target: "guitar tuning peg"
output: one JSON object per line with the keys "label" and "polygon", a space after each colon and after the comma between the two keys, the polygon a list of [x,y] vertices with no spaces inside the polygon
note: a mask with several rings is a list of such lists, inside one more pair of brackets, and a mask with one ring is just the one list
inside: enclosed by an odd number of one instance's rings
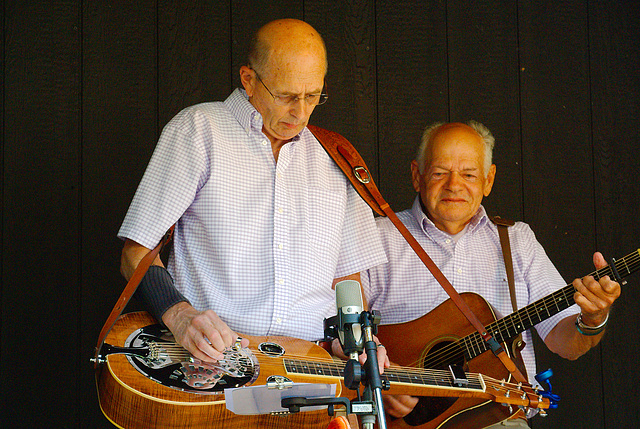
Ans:
{"label": "guitar tuning peg", "polygon": [[539,415],[542,417],[547,417],[548,415],[545,409],[540,409],[539,411]]}
{"label": "guitar tuning peg", "polygon": [[524,399],[522,400],[526,399],[527,395],[526,392],[523,392],[521,396],[521,399]]}
{"label": "guitar tuning peg", "polygon": [[522,390],[522,382],[518,382],[517,387],[519,390]]}

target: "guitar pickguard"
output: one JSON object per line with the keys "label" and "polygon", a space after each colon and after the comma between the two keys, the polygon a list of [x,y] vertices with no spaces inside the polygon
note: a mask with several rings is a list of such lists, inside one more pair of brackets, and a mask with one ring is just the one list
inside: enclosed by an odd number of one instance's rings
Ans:
{"label": "guitar pickguard", "polygon": [[143,327],[132,332],[125,342],[125,347],[140,349],[148,348],[149,352],[146,357],[131,355],[126,356],[133,367],[146,377],[164,386],[191,393],[204,394],[220,394],[227,388],[233,388],[251,385],[259,375],[259,366],[257,358],[247,347],[236,350],[230,348],[224,351],[224,359],[214,363],[206,363],[195,359],[184,349],[176,343],[172,333],[158,324]]}

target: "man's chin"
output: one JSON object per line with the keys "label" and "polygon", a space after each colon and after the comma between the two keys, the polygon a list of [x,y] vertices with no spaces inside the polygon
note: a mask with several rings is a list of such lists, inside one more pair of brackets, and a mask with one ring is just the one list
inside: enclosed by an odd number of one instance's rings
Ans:
{"label": "man's chin", "polygon": [[281,130],[280,130],[279,134],[281,135],[278,137],[284,140],[288,140],[294,137],[300,133],[304,127],[305,126],[298,126],[294,127],[290,127],[292,128],[287,127]]}

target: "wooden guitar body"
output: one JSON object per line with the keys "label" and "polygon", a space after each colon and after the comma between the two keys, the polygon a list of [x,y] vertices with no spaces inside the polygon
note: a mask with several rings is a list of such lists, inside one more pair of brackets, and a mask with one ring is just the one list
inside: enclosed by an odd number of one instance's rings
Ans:
{"label": "wooden guitar body", "polygon": [[[107,355],[107,363],[100,366],[96,375],[100,406],[105,416],[117,427],[130,429],[169,428],[243,428],[258,427],[268,429],[295,428],[326,429],[331,421],[326,409],[285,415],[237,415],[226,409],[224,393],[202,395],[185,392],[164,386],[148,378],[133,368],[126,356],[118,354]],[[297,341],[286,337],[257,337],[243,336],[250,339],[249,348],[256,348],[259,342],[269,341],[280,344],[287,350],[285,356],[303,356],[330,359],[329,353],[313,343]],[[124,346],[125,340],[132,331],[156,323],[147,313],[130,313],[124,315],[119,319],[107,338],[108,343],[117,346]],[[282,358],[273,360],[263,355],[260,373],[252,385],[265,385],[268,374],[279,374],[284,372],[282,368]],[[336,396],[341,394],[340,378],[336,377],[322,383],[336,383]],[[287,374],[294,382],[312,382],[303,374],[298,377]]]}
{"label": "wooden guitar body", "polygon": [[[377,336],[387,349],[390,360],[400,365],[422,368],[445,369],[450,364],[462,364],[465,371],[481,373],[497,380],[510,380],[510,374],[497,357],[490,351],[482,353],[470,360],[462,347],[456,347],[456,342],[476,332],[474,328],[466,319],[451,300],[447,300],[429,313],[418,319],[404,323],[379,326]],[[410,415],[402,419],[388,420],[387,425],[391,428],[410,428],[431,429],[435,428],[462,429],[481,428],[506,419],[515,414],[519,408],[510,409],[498,403],[478,398],[452,398],[422,397],[419,404]],[[479,295],[472,293],[462,293],[461,296],[481,322],[486,326],[495,321],[497,317],[490,305]],[[520,368],[524,367],[518,352],[513,356],[514,351],[511,344],[503,344],[505,350]],[[473,348],[475,344],[464,344]]]}
{"label": "wooden guitar body", "polygon": [[[295,388],[300,387],[314,391],[335,385],[335,396],[342,396],[342,400],[355,398],[355,391],[345,389],[343,383],[345,362],[333,358],[322,348],[310,342],[292,338],[271,336],[259,337],[245,336],[250,342],[248,347],[230,347],[224,351],[224,358],[216,362],[205,363],[194,360],[186,350],[176,343],[171,334],[159,325],[146,313],[131,313],[120,317],[107,337],[96,374],[99,401],[103,412],[116,426],[124,428],[244,428],[248,427],[326,429],[332,421],[326,408],[289,414],[281,405],[280,393],[271,398],[274,392],[284,392],[284,397],[299,397]],[[392,365],[381,377],[390,385],[389,393],[444,398],[476,398],[477,402],[492,401],[526,407],[549,408],[549,401],[542,398],[527,384],[504,383],[482,374],[465,373],[454,376],[449,371]],[[232,407],[239,405],[246,409],[251,404],[251,415],[233,413],[227,409],[227,402]],[[232,391],[234,399],[228,402],[223,391],[228,388],[241,388]],[[323,392],[312,396],[327,396],[330,392]],[[333,425],[341,423],[342,419],[333,419]]]}

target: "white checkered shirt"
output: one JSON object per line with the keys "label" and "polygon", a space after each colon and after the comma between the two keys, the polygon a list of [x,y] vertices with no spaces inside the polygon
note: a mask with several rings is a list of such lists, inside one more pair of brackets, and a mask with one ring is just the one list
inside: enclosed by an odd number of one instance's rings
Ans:
{"label": "white checkered shirt", "polygon": [[336,315],[335,292],[331,289],[332,279],[356,273],[386,261],[371,209],[357,194],[341,171],[307,129],[281,148],[276,164],[269,139],[262,133],[262,117],[249,102],[244,91],[237,89],[224,102],[206,103],[190,107],[179,113],[165,128],[119,232],[119,237],[131,239],[148,248],[153,248],[168,228],[175,222],[174,245],[168,266],[178,288],[197,309],[213,309],[234,331],[251,335],[283,335],[312,340],[323,338],[323,318]]}
{"label": "white checkered shirt", "polygon": [[[435,227],[423,212],[417,197],[411,209],[398,213],[399,218],[458,292],[473,292],[480,295],[487,301],[503,316],[513,313],[506,273],[497,228],[488,218],[482,206],[478,211],[457,243],[449,235]],[[362,275],[362,283],[371,308],[381,310],[382,324],[402,323],[422,317],[450,297],[420,260],[388,218],[379,218],[377,222],[389,262],[371,269]],[[550,294],[567,284],[553,265],[528,225],[518,221],[514,226],[508,228],[513,259],[517,306],[521,308]],[[575,305],[534,326],[543,340],[560,319],[579,312],[579,307]],[[522,354],[530,382],[534,382],[535,367],[535,356],[530,331],[524,331],[523,339],[527,344]],[[456,317],[465,317],[460,313]]]}

